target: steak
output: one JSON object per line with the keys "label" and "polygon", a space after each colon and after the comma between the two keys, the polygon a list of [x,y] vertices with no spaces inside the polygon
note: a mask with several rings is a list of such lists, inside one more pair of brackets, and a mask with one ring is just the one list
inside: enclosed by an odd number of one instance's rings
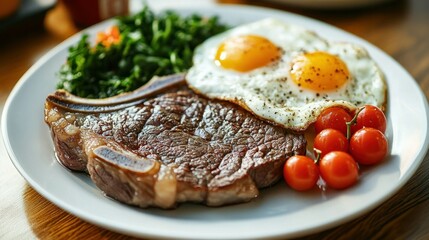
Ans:
{"label": "steak", "polygon": [[292,133],[282,128],[263,121],[240,107],[231,103],[215,100],[211,100],[196,94],[186,86],[182,74],[153,80],[146,86],[131,93],[107,99],[95,100],[80,98],[60,90],[48,96],[45,105],[45,121],[50,128],[57,157],[60,163],[71,170],[88,172],[96,186],[109,196],[121,202],[142,207],[174,208],[178,203],[185,202],[203,203],[209,206],[218,206],[249,201],[259,195],[258,189],[270,186],[281,178],[283,164],[291,156],[297,154],[305,154],[306,142],[302,134]]}

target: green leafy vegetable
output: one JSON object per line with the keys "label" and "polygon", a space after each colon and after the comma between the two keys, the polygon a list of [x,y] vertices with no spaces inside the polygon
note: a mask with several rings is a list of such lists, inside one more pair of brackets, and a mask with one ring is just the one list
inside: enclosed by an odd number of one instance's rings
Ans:
{"label": "green leafy vegetable", "polygon": [[121,35],[120,42],[107,47],[100,43],[93,46],[88,42],[88,35],[84,35],[77,44],[69,49],[69,55],[66,62],[61,68],[59,72],[60,81],[57,86],[58,89],[64,89],[80,97],[93,98],[103,98],[134,90],[147,82],[155,75],[161,76],[185,71],[192,66],[193,49],[206,39],[227,29],[227,27],[219,22],[217,17],[205,18],[195,14],[184,18],[171,10],[160,15],[155,14],[146,6],[142,11],[134,15],[118,18],[118,25]]}

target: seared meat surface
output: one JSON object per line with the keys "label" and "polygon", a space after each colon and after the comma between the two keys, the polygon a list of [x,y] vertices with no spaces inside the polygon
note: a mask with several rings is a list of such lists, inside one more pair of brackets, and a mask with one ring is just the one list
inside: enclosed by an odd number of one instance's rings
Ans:
{"label": "seared meat surface", "polygon": [[[195,202],[216,206],[249,201],[258,195],[258,189],[272,185],[281,178],[283,163],[293,154],[305,154],[306,142],[303,135],[291,133],[280,127],[264,122],[236,105],[221,101],[207,99],[196,94],[183,85],[178,84],[165,89],[164,93],[147,94],[124,105],[124,101],[112,102],[106,101],[106,105],[90,102],[74,101],[67,93],[59,91],[48,97],[45,106],[45,120],[51,130],[58,160],[69,169],[88,172],[95,184],[109,196],[125,203],[142,207],[155,206],[163,208],[171,208],[182,202]],[[114,107],[122,104],[124,108]]]}

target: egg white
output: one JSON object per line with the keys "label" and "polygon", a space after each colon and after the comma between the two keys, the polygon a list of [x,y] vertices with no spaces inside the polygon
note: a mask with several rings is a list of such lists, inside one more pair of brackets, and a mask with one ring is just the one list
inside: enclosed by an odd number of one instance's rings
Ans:
{"label": "egg white", "polygon": [[[300,131],[305,130],[317,117],[324,109],[334,106],[341,106],[352,111],[363,104],[370,104],[383,108],[386,101],[386,91],[387,87],[382,73],[378,66],[370,57],[366,50],[359,46],[349,43],[337,43],[329,42],[314,33],[298,26],[288,24],[275,19],[266,19],[237,27],[207,40],[196,49],[193,60],[194,64],[187,74],[186,80],[192,89],[208,97],[235,102],[260,117],[293,130]],[[337,56],[344,61],[350,71],[350,79],[341,87],[332,91],[323,91],[317,92],[300,87],[292,81],[290,76],[291,62],[295,57],[306,52],[314,52],[323,51]],[[247,72],[239,72],[222,68],[215,63],[215,56],[219,45],[230,37],[249,34],[264,36],[281,49],[281,55],[279,60],[266,66]]]}

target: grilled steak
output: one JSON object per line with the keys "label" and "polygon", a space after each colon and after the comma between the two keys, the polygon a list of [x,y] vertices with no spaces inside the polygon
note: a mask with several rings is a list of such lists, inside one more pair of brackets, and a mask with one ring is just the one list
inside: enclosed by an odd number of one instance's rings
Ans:
{"label": "grilled steak", "polygon": [[69,169],[88,172],[94,183],[107,195],[122,202],[142,207],[155,206],[163,208],[171,208],[182,202],[195,202],[216,206],[248,201],[258,196],[258,189],[272,185],[281,177],[282,166],[286,159],[292,155],[305,153],[306,141],[302,135],[290,133],[280,127],[274,126],[259,119],[236,105],[221,101],[207,99],[194,93],[184,85],[183,76],[170,76],[165,78],[154,80],[151,84],[132,93],[102,100],[89,100],[75,97],[63,91],[58,91],[48,97],[45,106],[45,121],[50,127],[58,160]]}

